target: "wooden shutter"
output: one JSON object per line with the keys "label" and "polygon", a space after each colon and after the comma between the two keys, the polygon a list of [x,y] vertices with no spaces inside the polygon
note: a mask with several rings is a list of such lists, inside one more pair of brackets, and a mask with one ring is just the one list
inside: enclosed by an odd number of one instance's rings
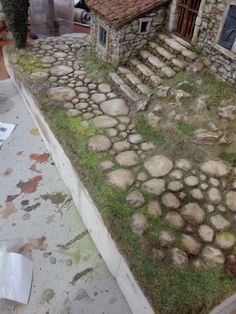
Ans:
{"label": "wooden shutter", "polygon": [[223,47],[227,49],[231,50],[232,47],[236,38],[236,6],[231,5],[229,9],[228,13],[223,30],[219,41],[219,44]]}

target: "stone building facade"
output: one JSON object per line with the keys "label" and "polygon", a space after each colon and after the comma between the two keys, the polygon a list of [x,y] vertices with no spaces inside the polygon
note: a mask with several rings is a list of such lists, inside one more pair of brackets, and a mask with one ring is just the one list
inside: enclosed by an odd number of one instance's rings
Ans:
{"label": "stone building facade", "polygon": [[[236,0],[199,0],[200,5],[198,9],[197,16],[195,21],[194,28],[190,44],[200,52],[205,58],[204,58],[206,65],[210,67],[212,71],[216,73],[225,80],[235,84],[236,78]],[[169,19],[169,31],[175,33],[177,22],[178,24],[178,7],[181,0],[174,0],[171,5]],[[225,34],[225,42],[221,39]]]}
{"label": "stone building facade", "polygon": [[[103,58],[116,64],[125,61],[133,54],[161,31],[165,25],[167,8],[167,1],[160,0],[134,1],[127,1],[117,5],[116,1],[104,1],[97,5],[100,1],[88,0],[87,3],[92,12],[91,31],[92,43],[95,51]],[[113,7],[117,9],[116,17],[113,12]],[[110,9],[110,11],[106,7],[107,5]]]}
{"label": "stone building facade", "polygon": [[[165,23],[165,15],[166,11],[164,8],[160,8],[160,9],[150,12],[136,19],[125,25],[119,29],[116,29],[110,25],[96,14],[92,15],[91,31],[93,47],[100,56],[115,63],[122,62],[126,60],[140,48],[146,44],[150,40],[155,37],[158,32],[162,30]],[[99,27],[102,25],[107,32],[108,36],[105,48],[99,42]],[[142,32],[141,27],[144,22],[148,30]]]}

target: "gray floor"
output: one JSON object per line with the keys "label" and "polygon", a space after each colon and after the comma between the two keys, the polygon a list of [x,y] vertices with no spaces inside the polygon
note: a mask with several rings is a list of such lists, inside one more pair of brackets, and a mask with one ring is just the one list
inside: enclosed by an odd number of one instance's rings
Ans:
{"label": "gray floor", "polygon": [[[9,80],[0,81],[0,122],[18,124],[10,137],[0,148],[0,240],[8,240],[10,245],[18,249],[26,254],[32,250],[34,265],[34,273],[32,289],[29,304],[25,306],[19,305],[3,304],[0,313],[39,314],[95,314],[104,313],[127,314],[131,313],[129,308],[115,281],[107,269],[86,230],[66,188],[53,162],[47,154],[45,147],[13,83]],[[81,239],[75,238],[82,233]],[[64,248],[63,245],[69,243]]]}

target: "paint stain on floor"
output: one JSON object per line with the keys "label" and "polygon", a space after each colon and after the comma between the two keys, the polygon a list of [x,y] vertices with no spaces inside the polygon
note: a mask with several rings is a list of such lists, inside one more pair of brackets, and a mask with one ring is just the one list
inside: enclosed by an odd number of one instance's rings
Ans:
{"label": "paint stain on floor", "polygon": [[25,193],[29,193],[27,194],[34,193],[36,191],[39,183],[42,179],[42,176],[36,176],[32,178],[25,182],[21,181],[16,185],[20,190],[21,188],[21,193],[19,194]]}
{"label": "paint stain on floor", "polygon": [[31,160],[35,161],[37,163],[43,163],[47,161],[48,161],[48,160],[50,157],[51,156],[47,153],[43,153],[41,154],[32,154],[29,156]]}
{"label": "paint stain on floor", "polygon": [[46,237],[42,236],[41,238],[33,239],[34,238],[29,238],[27,243],[26,243],[17,250],[17,253],[21,254],[25,253],[30,250],[34,249],[36,250],[45,251],[47,247],[47,244],[45,243],[46,239]]}
{"label": "paint stain on floor", "polygon": [[10,176],[8,175],[12,174],[13,170],[11,168],[7,168],[4,172],[3,175],[6,176]]}
{"label": "paint stain on floor", "polygon": [[31,128],[30,130],[29,128],[29,133],[33,136],[39,136],[39,130],[36,128]]}
{"label": "paint stain on floor", "polygon": [[16,209],[14,204],[11,202],[7,203],[6,204],[6,205],[1,213],[1,215],[3,219],[7,219],[9,217],[13,214],[17,212],[17,209]]}
{"label": "paint stain on floor", "polygon": [[41,198],[46,201],[49,199],[52,204],[57,205],[64,203],[67,197],[68,196],[60,192],[58,192],[56,193],[50,194],[40,195]]}

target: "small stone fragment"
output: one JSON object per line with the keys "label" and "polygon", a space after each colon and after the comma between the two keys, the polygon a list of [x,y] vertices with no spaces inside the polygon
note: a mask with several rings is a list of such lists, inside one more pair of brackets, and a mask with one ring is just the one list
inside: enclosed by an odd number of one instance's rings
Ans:
{"label": "small stone fragment", "polygon": [[210,219],[212,225],[216,230],[220,231],[228,229],[230,226],[230,222],[223,217],[222,215],[218,214],[217,215],[211,216]]}
{"label": "small stone fragment", "polygon": [[42,292],[41,296],[42,300],[46,302],[47,302],[53,298],[55,293],[54,292],[52,289],[46,289]]}
{"label": "small stone fragment", "polygon": [[224,265],[225,259],[225,258],[222,252],[218,249],[212,246],[207,245],[203,250],[202,253],[202,258],[206,265],[210,267],[221,267]]}
{"label": "small stone fragment", "polygon": [[162,194],[165,190],[165,181],[162,179],[153,179],[146,181],[143,185],[143,190],[151,194],[157,195],[158,196]]}
{"label": "small stone fragment", "polygon": [[128,195],[126,199],[130,204],[132,206],[135,208],[137,208],[143,205],[145,202],[143,195],[138,191],[134,191],[132,192]]}
{"label": "small stone fragment", "polygon": [[117,163],[122,166],[127,167],[135,166],[135,165],[139,164],[139,158],[136,152],[134,151],[124,151],[126,152],[122,152],[117,155],[116,158]]}
{"label": "small stone fragment", "polygon": [[190,192],[193,198],[195,198],[197,200],[201,200],[205,197],[204,196],[201,190],[199,189],[192,189]]}
{"label": "small stone fragment", "polygon": [[187,268],[189,264],[189,262],[187,254],[183,251],[177,248],[174,248],[171,250],[173,263],[176,267],[183,269]]}
{"label": "small stone fragment", "polygon": [[183,245],[189,253],[193,255],[197,255],[199,253],[201,246],[199,242],[196,239],[189,235],[183,233],[181,241]]}
{"label": "small stone fragment", "polygon": [[101,162],[100,166],[99,164],[99,168],[101,171],[105,171],[111,169],[114,165],[114,163],[112,161],[108,160],[106,161]]}
{"label": "small stone fragment", "polygon": [[172,193],[168,192],[166,192],[162,197],[162,201],[166,208],[171,209],[176,209],[180,207],[180,202],[178,198]]}
{"label": "small stone fragment", "polygon": [[234,212],[236,212],[236,193],[235,191],[231,191],[227,193],[226,196],[226,204],[229,209]]}
{"label": "small stone fragment", "polygon": [[89,139],[88,146],[89,149],[95,152],[103,152],[109,150],[111,146],[111,142],[110,141],[106,136],[102,135],[97,135],[95,136],[94,136]]}
{"label": "small stone fragment", "polygon": [[205,213],[203,209],[196,203],[189,203],[183,207],[181,211],[182,216],[190,223],[194,225],[199,224],[203,222],[205,218]]}
{"label": "small stone fragment", "polygon": [[168,190],[169,190],[173,192],[177,192],[183,189],[183,184],[181,182],[177,181],[171,181],[168,185]]}
{"label": "small stone fragment", "polygon": [[212,242],[214,237],[214,230],[210,227],[207,225],[201,225],[198,230],[199,235],[204,242]]}
{"label": "small stone fragment", "polygon": [[222,233],[218,233],[216,237],[215,244],[220,248],[224,250],[227,250],[231,248],[235,245],[236,240],[234,235],[230,232],[220,232]]}
{"label": "small stone fragment", "polygon": [[149,214],[154,217],[160,217],[162,214],[161,206],[160,206],[159,202],[154,200],[155,201],[150,201],[148,205],[148,214]]}
{"label": "small stone fragment", "polygon": [[143,214],[139,213],[136,213],[132,215],[131,220],[131,227],[133,232],[138,235],[141,236],[145,231],[148,227],[148,225],[147,220]]}
{"label": "small stone fragment", "polygon": [[161,231],[159,235],[158,241],[159,241],[160,246],[165,247],[170,247],[175,241],[175,237],[168,231]]}
{"label": "small stone fragment", "polygon": [[195,176],[189,176],[184,179],[185,184],[191,187],[197,186],[199,183],[199,179]]}
{"label": "small stone fragment", "polygon": [[186,159],[182,158],[177,160],[176,161],[176,167],[180,169],[185,171],[189,171],[192,167],[191,163]]}
{"label": "small stone fragment", "polygon": [[120,152],[124,151],[129,150],[131,145],[130,144],[129,142],[125,141],[120,141],[113,144],[113,149],[118,152]]}
{"label": "small stone fragment", "polygon": [[134,182],[134,177],[131,171],[124,169],[117,169],[119,170],[115,170],[109,173],[108,172],[107,178],[108,184],[110,184],[122,190],[126,190],[127,188],[132,186]]}
{"label": "small stone fragment", "polygon": [[143,139],[141,135],[139,134],[132,134],[128,136],[128,141],[132,144],[139,144],[143,142]]}
{"label": "small stone fragment", "polygon": [[184,222],[184,221],[181,216],[177,213],[173,211],[169,212],[168,212],[165,218],[171,226],[178,230],[184,229],[183,228],[185,223]]}
{"label": "small stone fragment", "polygon": [[162,155],[156,155],[154,156],[153,156],[146,161],[145,160],[144,166],[145,168],[152,177],[163,177],[167,175],[172,169],[173,168],[173,164],[171,160],[169,158]]}
{"label": "small stone fragment", "polygon": [[211,188],[210,190],[209,188],[208,195],[210,202],[212,202],[214,204],[219,204],[221,201],[221,196],[220,191],[216,188]]}

